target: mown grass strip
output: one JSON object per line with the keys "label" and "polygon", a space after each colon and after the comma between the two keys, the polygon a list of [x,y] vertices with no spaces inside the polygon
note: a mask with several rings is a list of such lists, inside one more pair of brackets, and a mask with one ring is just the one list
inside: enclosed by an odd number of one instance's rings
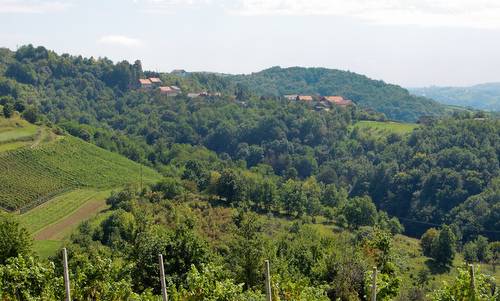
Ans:
{"label": "mown grass strip", "polygon": [[72,191],[56,197],[24,214],[20,215],[20,220],[30,233],[35,234],[46,227],[59,221],[62,220],[70,215],[83,205],[90,201],[102,201],[110,194],[111,190],[100,191],[85,189],[78,189],[73,191]]}

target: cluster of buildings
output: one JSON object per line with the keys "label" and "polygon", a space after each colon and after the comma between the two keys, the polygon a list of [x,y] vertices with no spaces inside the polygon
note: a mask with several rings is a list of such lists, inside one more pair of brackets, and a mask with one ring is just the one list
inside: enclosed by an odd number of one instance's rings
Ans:
{"label": "cluster of buildings", "polygon": [[327,110],[334,106],[345,107],[355,105],[350,99],[345,99],[341,96],[321,96],[301,95],[294,95],[284,95],[284,99],[285,98],[291,101],[298,101],[306,103],[310,105],[313,105],[316,109],[321,110]]}
{"label": "cluster of buildings", "polygon": [[[144,79],[139,79],[140,88],[144,90],[153,90],[157,89],[162,95],[172,96],[176,96],[182,93],[182,91],[179,87],[175,86],[164,86],[160,78],[146,78]],[[190,98],[218,97],[220,97],[221,93],[198,92],[196,93],[189,93],[186,95]]]}
{"label": "cluster of buildings", "polygon": [[[284,98],[293,101],[303,102],[313,107],[317,110],[328,110],[335,106],[342,107],[347,107],[355,104],[349,99],[345,99],[341,96],[316,96],[295,94],[293,95],[284,95]],[[151,78],[139,79],[140,88],[144,90],[158,90],[163,95],[172,96],[176,96],[182,93],[182,90],[176,86],[164,86],[161,79],[153,77]],[[192,98],[220,97],[221,93],[198,92],[194,93],[187,93],[187,97]]]}
{"label": "cluster of buildings", "polygon": [[151,90],[158,89],[160,93],[161,94],[171,96],[176,96],[180,94],[182,92],[180,88],[176,86],[165,86],[161,85],[163,84],[160,78],[147,78],[145,79],[139,79],[139,81],[141,89],[146,90]]}

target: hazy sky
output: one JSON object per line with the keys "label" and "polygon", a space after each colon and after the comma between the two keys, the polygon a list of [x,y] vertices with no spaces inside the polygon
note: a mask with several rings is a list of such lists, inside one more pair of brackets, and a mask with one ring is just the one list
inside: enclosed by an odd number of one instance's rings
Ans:
{"label": "hazy sky", "polygon": [[249,73],[273,66],[316,66],[354,71],[371,77],[406,86],[441,85],[466,85],[485,82],[500,82],[500,0],[251,0],[11,0],[0,0],[0,46],[12,48],[29,43],[43,46],[57,51],[96,57],[105,56],[114,60],[141,60],[145,69],[163,71],[181,68],[190,71],[212,71],[232,73]]}

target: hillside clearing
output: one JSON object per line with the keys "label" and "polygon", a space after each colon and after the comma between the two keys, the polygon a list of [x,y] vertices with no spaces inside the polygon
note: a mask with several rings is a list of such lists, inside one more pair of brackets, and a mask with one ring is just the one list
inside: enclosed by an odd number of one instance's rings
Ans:
{"label": "hillside clearing", "polygon": [[403,123],[388,121],[389,122],[369,121],[360,121],[355,123],[353,127],[362,130],[366,130],[374,132],[379,135],[384,134],[396,133],[401,135],[409,133],[413,131],[418,125],[413,123]]}
{"label": "hillside clearing", "polygon": [[18,116],[13,117],[8,119],[0,117],[0,152],[10,151],[16,149],[30,145],[40,137],[43,135],[47,137],[46,133],[47,129],[43,127],[38,127],[35,125],[29,123]]}

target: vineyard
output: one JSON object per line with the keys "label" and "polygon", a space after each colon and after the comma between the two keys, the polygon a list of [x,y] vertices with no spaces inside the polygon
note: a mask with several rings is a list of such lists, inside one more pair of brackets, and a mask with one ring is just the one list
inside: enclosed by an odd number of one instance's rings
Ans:
{"label": "vineyard", "polygon": [[[14,211],[34,204],[36,205],[60,193],[80,187],[109,188],[120,186],[129,183],[138,183],[141,179],[141,166],[117,154],[112,153],[73,137],[66,137],[34,147],[25,147],[10,151],[0,153],[0,184],[0,206],[8,210]],[[159,178],[158,174],[151,169],[143,168],[143,182],[150,182]]]}

